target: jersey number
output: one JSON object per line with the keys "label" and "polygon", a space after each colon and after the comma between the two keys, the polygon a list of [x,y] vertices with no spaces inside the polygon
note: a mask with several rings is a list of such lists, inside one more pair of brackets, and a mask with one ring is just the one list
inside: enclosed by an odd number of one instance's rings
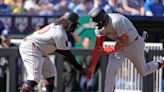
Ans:
{"label": "jersey number", "polygon": [[37,31],[38,34],[42,34],[48,31],[51,27],[52,26],[48,25],[44,27]]}

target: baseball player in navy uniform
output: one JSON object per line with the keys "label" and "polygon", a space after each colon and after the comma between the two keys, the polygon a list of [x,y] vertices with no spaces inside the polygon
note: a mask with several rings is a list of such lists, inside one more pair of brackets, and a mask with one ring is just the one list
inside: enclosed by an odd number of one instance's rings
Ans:
{"label": "baseball player in navy uniform", "polygon": [[54,84],[54,78],[56,75],[55,68],[56,68],[52,62],[51,62],[49,57],[48,56],[49,53],[55,52],[63,55],[67,58],[69,63],[70,63],[85,76],[87,73],[87,69],[82,68],[77,62],[74,56],[70,51],[70,47],[69,49],[67,45],[68,40],[67,37],[66,32],[74,32],[79,22],[79,17],[76,13],[72,12],[69,12],[65,14],[54,23],[52,23],[46,26],[39,30],[34,32],[33,34],[29,35],[23,39],[22,43],[20,44],[19,51],[25,67],[27,71],[27,81],[23,84],[22,88],[22,92],[31,92],[33,89],[35,85],[37,85],[41,78],[41,75],[43,75],[47,81],[46,90],[48,92],[53,92]]}
{"label": "baseball player in navy uniform", "polygon": [[[157,61],[152,61],[148,63],[145,63],[144,50],[144,43],[145,37],[141,37],[138,33],[136,29],[133,25],[129,19],[122,15],[117,13],[106,14],[104,10],[99,8],[95,8],[97,9],[93,9],[90,13],[91,20],[96,26],[95,35],[96,33],[96,43],[95,47],[93,51],[92,58],[92,63],[89,69],[89,75],[86,77],[89,79],[93,76],[95,68],[99,58],[99,53],[101,52],[105,54],[109,54],[108,60],[108,64],[106,70],[106,75],[104,92],[114,92],[114,90],[116,74],[121,66],[123,61],[124,61],[125,57],[129,58],[130,60],[134,65],[137,70],[140,74],[141,76],[145,76],[152,73],[161,67],[162,67],[163,63],[164,63],[164,59]],[[105,37],[108,37],[113,40],[117,42],[116,43],[114,47],[108,47],[110,46],[105,47],[101,47],[104,45],[102,45]]]}

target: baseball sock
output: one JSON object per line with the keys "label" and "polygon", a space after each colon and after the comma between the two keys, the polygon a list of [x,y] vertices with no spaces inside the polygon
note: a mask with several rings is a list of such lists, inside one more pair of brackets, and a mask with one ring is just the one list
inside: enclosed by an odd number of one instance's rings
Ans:
{"label": "baseball sock", "polygon": [[54,77],[51,77],[46,79],[48,83],[46,83],[46,92],[53,92],[54,86]]}

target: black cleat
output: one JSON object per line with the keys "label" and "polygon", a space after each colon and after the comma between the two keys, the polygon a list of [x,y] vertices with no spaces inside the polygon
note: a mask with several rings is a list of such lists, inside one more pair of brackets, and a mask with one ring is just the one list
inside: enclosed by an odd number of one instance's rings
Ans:
{"label": "black cleat", "polygon": [[25,83],[22,85],[21,92],[34,92],[34,88],[29,85],[30,84]]}

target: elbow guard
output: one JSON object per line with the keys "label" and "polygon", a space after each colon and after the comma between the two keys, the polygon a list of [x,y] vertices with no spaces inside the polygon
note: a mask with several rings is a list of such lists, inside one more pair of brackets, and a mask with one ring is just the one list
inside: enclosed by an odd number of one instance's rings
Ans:
{"label": "elbow guard", "polygon": [[105,36],[97,36],[96,39],[95,48],[99,48],[98,47],[103,45],[103,43]]}
{"label": "elbow guard", "polygon": [[99,47],[103,45],[103,43],[105,36],[97,36],[96,39],[95,47],[92,53],[92,61],[91,66],[95,67],[98,61],[99,57],[99,52],[98,51]]}

